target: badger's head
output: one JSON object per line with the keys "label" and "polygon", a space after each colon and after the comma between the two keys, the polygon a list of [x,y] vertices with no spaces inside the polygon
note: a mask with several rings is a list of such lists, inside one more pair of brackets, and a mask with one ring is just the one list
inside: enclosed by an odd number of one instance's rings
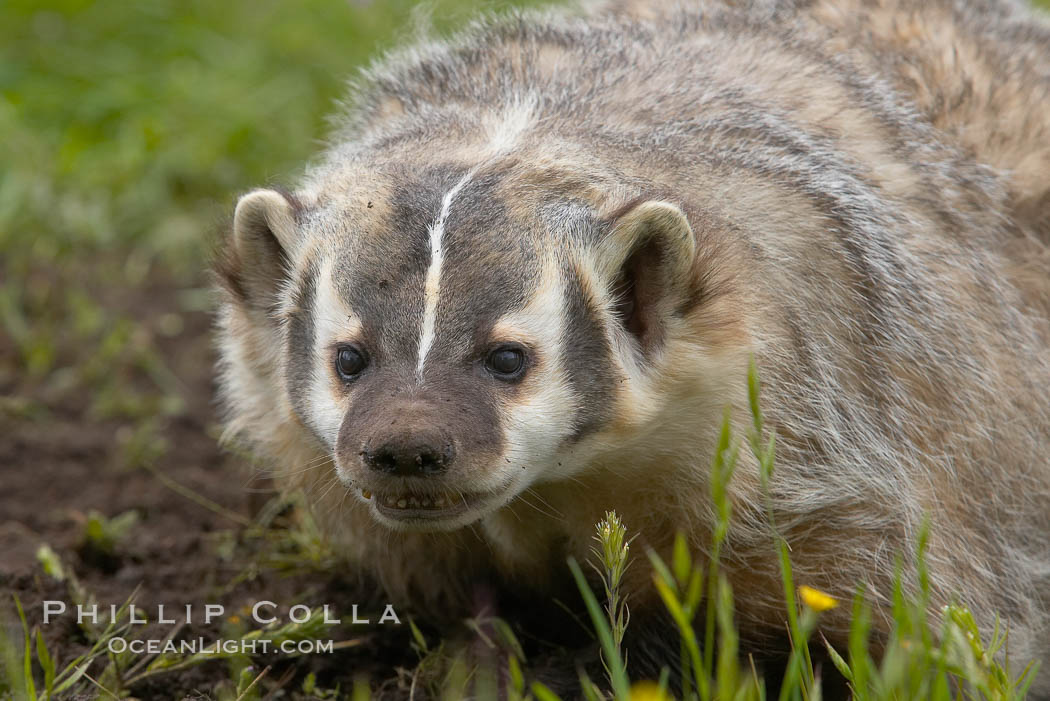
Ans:
{"label": "badger's head", "polygon": [[[227,292],[222,316],[225,395],[236,430],[269,447],[279,461],[290,429],[326,457],[348,494],[341,508],[367,508],[375,520],[391,529],[446,530],[465,526],[508,504],[532,484],[570,479],[593,466],[600,456],[643,440],[653,425],[674,420],[663,412],[682,371],[681,357],[700,354],[688,317],[713,291],[700,269],[696,232],[680,206],[667,198],[626,195],[601,201],[589,187],[574,192],[570,182],[544,188],[550,177],[510,178],[507,169],[451,166],[417,173],[370,174],[369,181],[336,193],[330,184],[291,195],[269,190],[253,191],[239,201],[222,271]],[[310,466],[288,463],[279,467],[292,473]]]}

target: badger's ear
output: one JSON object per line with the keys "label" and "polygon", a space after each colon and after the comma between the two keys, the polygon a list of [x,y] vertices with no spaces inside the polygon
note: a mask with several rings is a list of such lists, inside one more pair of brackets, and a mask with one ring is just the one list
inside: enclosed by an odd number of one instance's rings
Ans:
{"label": "badger's ear", "polygon": [[274,304],[281,285],[289,273],[290,254],[298,241],[298,229],[295,219],[297,207],[289,197],[274,190],[259,189],[240,197],[235,211],[232,232],[218,266],[218,273],[228,291],[249,307],[268,311]]}
{"label": "badger's ear", "polygon": [[614,310],[628,332],[638,339],[643,350],[653,349],[662,342],[668,320],[687,300],[692,287],[696,247],[695,235],[684,212],[677,206],[666,201],[651,200],[630,206],[613,218],[611,231],[599,245],[598,268],[615,301]]}

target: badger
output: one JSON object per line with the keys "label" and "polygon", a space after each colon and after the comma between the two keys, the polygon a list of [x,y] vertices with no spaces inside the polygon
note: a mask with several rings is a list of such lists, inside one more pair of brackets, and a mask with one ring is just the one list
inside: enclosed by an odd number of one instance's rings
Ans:
{"label": "badger", "polygon": [[[1026,5],[1008,0],[702,0],[679,3],[608,0],[571,8],[523,11],[478,21],[449,40],[423,40],[377,61],[354,82],[327,146],[292,189],[255,189],[239,199],[220,257],[219,375],[229,434],[273,467],[284,487],[304,489],[326,532],[357,569],[378,581],[391,599],[434,611],[466,611],[478,581],[543,598],[565,588],[567,557],[588,558],[596,521],[615,510],[645,548],[667,556],[679,531],[698,553],[709,549],[715,516],[709,496],[710,467],[724,413],[739,437],[749,430],[748,367],[752,359],[762,380],[761,409],[776,438],[776,468],[764,492],[758,460],[744,450],[728,490],[734,516],[721,556],[744,633],[759,641],[784,630],[785,603],[769,516],[789,545],[795,580],[847,600],[861,585],[874,608],[875,638],[886,634],[897,559],[905,587],[917,586],[916,544],[928,521],[927,567],[933,608],[955,600],[970,607],[986,632],[1002,621],[1015,662],[1050,661],[1050,25]],[[625,582],[636,621],[659,608],[645,566],[635,566]],[[820,620],[827,639],[841,641],[849,626],[849,606],[839,606]]]}

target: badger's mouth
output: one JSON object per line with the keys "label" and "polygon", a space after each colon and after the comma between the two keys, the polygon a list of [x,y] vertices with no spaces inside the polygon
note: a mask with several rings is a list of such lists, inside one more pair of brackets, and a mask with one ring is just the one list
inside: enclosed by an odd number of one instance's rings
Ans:
{"label": "badger's mouth", "polygon": [[395,527],[409,527],[441,529],[453,528],[468,523],[470,514],[480,518],[488,504],[499,497],[493,493],[426,493],[406,492],[377,493],[360,487],[357,491],[359,497],[367,503],[379,520]]}

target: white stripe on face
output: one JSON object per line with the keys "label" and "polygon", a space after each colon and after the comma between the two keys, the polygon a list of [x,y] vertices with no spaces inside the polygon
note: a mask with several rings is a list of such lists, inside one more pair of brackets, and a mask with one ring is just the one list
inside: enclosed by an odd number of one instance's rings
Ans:
{"label": "white stripe on face", "polygon": [[429,229],[431,257],[424,288],[424,313],[418,350],[417,375],[421,381],[426,357],[433,343],[435,336],[436,310],[440,289],[440,278],[443,259],[442,241],[445,222],[447,218],[454,198],[470,180],[478,168],[473,168],[444,196],[440,213]]}
{"label": "white stripe on face", "polygon": [[474,176],[482,166],[512,149],[520,136],[532,122],[535,98],[530,96],[526,99],[516,98],[499,118],[486,124],[489,140],[484,149],[485,159],[469,171],[443,198],[441,211],[429,229],[431,257],[424,288],[424,312],[418,349],[417,376],[421,382],[427,355],[435,339],[436,312],[440,290],[440,280],[443,257],[442,241],[445,225],[453,200]]}

